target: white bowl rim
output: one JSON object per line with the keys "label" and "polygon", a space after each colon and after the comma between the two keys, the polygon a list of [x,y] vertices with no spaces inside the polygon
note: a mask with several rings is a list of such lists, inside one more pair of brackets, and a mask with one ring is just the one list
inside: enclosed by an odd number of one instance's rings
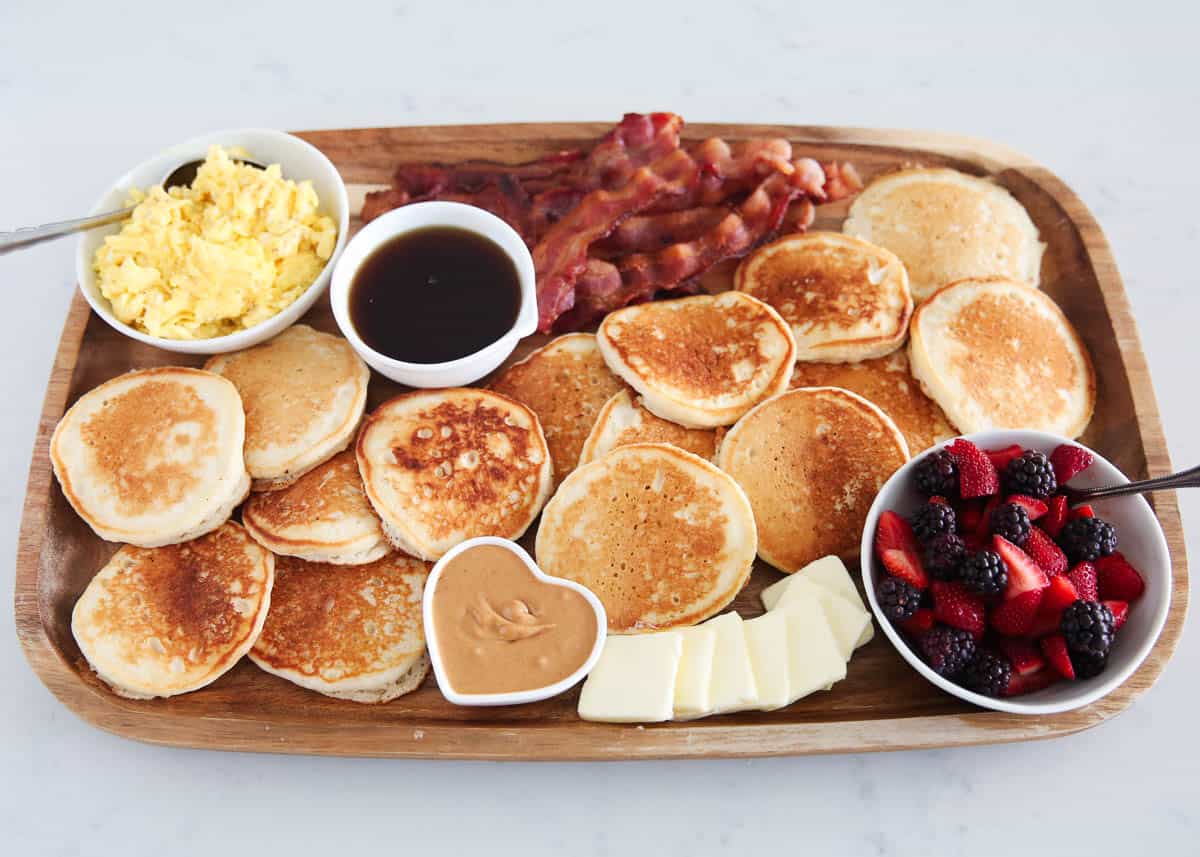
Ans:
{"label": "white bowl rim", "polygon": [[[335,180],[336,202],[340,211],[338,218],[338,235],[333,252],[311,285],[290,304],[275,315],[261,321],[252,327],[218,337],[194,340],[180,340],[146,334],[121,321],[99,300],[84,287],[82,273],[85,266],[90,267],[92,260],[83,258],[83,237],[76,245],[76,271],[77,287],[94,312],[118,332],[145,344],[176,352],[206,354],[227,353],[241,348],[267,325],[276,322],[292,308],[301,304],[315,288],[319,290],[325,287],[321,280],[328,281],[346,243],[349,229],[349,199],[345,183],[336,167],[320,149],[298,136],[277,129],[257,127],[223,129],[195,136],[158,151],[129,169],[109,185],[92,206],[88,217],[114,210],[106,200],[119,189],[127,191],[136,185],[132,177],[151,163],[177,153],[180,158],[197,157],[188,153],[203,145],[207,147],[234,136],[256,136],[283,141],[305,150],[326,166]],[[334,207],[329,201],[322,199],[322,208],[332,212]],[[313,178],[285,175],[290,180],[301,181]]]}
{"label": "white bowl rim", "polygon": [[[539,568],[527,551],[514,541],[494,536],[482,536],[465,540],[444,554],[435,564],[425,584],[422,602],[422,615],[427,648],[440,691],[450,703],[462,706],[497,706],[522,704],[539,701],[561,694],[582,680],[594,667],[602,652],[607,634],[607,618],[602,602],[591,590],[576,582],[547,574]],[[483,545],[502,547],[521,559],[537,580],[570,589],[580,594],[592,608],[597,622],[597,635],[588,658],[571,674],[555,683],[538,688],[500,693],[469,694],[456,691],[446,676],[438,645],[433,614],[433,598],[445,566],[464,551]]]}
{"label": "white bowl rim", "polygon": [[[893,483],[906,478],[917,461],[932,452],[946,447],[953,439],[938,443],[914,456],[885,482],[868,512],[861,543],[860,577],[874,616],[895,649],[922,676],[945,692],[981,707],[1008,713],[1024,715],[1056,714],[1078,709],[1106,696],[1122,684],[1141,666],[1161,635],[1170,609],[1173,576],[1168,545],[1160,523],[1145,497],[1138,495],[1120,498],[1121,502],[1133,502],[1141,505],[1155,526],[1148,536],[1167,559],[1168,580],[1163,602],[1151,619],[1149,631],[1134,649],[1134,655],[1124,667],[1091,680],[1093,684],[1064,699],[1053,702],[1038,702],[1036,692],[1025,698],[998,699],[973,692],[935,673],[917,654],[881,612],[870,578],[869,565],[877,562],[874,553],[874,532],[878,518],[883,513],[882,503]],[[1036,430],[997,429],[955,436],[969,440],[982,448],[1001,447],[1012,444],[1049,450],[1060,444],[1071,444],[1086,449],[1115,472],[1122,484],[1131,480],[1104,456],[1074,439]]]}
{"label": "white bowl rim", "polygon": [[[348,308],[350,287],[361,262],[352,266],[340,258],[333,271],[330,287],[330,301],[338,328],[355,348],[393,371],[417,374],[450,371],[469,367],[484,354],[512,338],[518,339],[534,334],[537,326],[536,278],[532,258],[521,236],[505,221],[486,209],[460,202],[431,200],[407,204],[383,213],[358,231],[348,245],[343,257],[351,257],[359,244],[366,245],[363,255],[364,260],[383,243],[399,235],[420,229],[445,225],[468,229],[495,243],[513,263],[518,275],[521,293],[521,303],[512,326],[495,340],[474,352],[452,360],[434,363],[421,363],[398,360],[376,350],[363,341],[350,319]],[[446,222],[457,214],[476,220],[483,228]],[[516,254],[487,231],[492,230],[523,250]]]}

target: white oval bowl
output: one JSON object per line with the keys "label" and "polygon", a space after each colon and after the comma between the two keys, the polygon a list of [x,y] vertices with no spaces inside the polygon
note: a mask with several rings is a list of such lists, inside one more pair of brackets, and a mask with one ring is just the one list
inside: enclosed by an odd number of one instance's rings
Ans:
{"label": "white oval bowl", "polygon": [[[544,700],[564,692],[580,681],[592,670],[599,658],[606,638],[607,620],[603,605],[594,593],[578,583],[545,574],[522,547],[510,540],[486,535],[466,540],[449,551],[435,564],[425,585],[422,604],[424,630],[431,663],[441,692],[448,701],[459,706],[498,706],[522,704]],[[579,668],[565,678],[544,687],[503,693],[471,694],[461,693],[455,690],[446,675],[438,643],[433,615],[433,598],[446,564],[462,552],[481,545],[497,546],[509,550],[529,568],[534,577],[543,582],[573,590],[582,595],[594,611],[597,623],[597,635],[589,656]]]}
{"label": "white oval bowl", "polygon": [[334,266],[346,243],[349,226],[349,204],[345,185],[333,164],[315,147],[295,136],[272,129],[235,129],[203,135],[169,148],[124,174],[98,201],[90,213],[97,214],[124,208],[131,189],[144,189],[161,183],[173,169],[187,162],[204,159],[210,144],[243,148],[250,159],[265,166],[274,163],[280,164],[284,178],[296,181],[310,180],[320,200],[320,211],[333,218],[337,225],[338,235],[333,254],[317,278],[299,298],[277,314],[248,329],[223,336],[196,340],[179,340],[152,336],[137,330],[121,321],[113,314],[111,304],[100,292],[92,262],[106,236],[119,232],[124,222],[86,231],[80,238],[76,256],[77,279],[82,293],[95,312],[112,327],[130,338],[169,351],[192,354],[217,354],[240,350],[260,343],[280,333],[303,316],[328,286]]}
{"label": "white oval bowl", "polygon": [[[406,205],[383,214],[363,227],[349,243],[333,271],[330,299],[335,319],[342,333],[366,363],[389,379],[411,387],[434,388],[463,386],[478,380],[497,368],[512,352],[520,339],[535,332],[538,320],[534,265],[529,250],[519,235],[504,221],[481,208],[456,202],[431,201]],[[439,226],[460,228],[476,233],[496,243],[512,259],[517,271],[521,295],[517,317],[511,329],[494,342],[473,353],[454,360],[437,363],[416,363],[397,360],[374,350],[363,341],[351,322],[349,308],[350,287],[361,264],[381,245],[398,235],[422,228]]]}
{"label": "white oval bowl", "polygon": [[[1058,682],[1040,691],[1016,698],[998,699],[974,693],[933,672],[882,612],[875,596],[875,581],[885,572],[874,552],[874,536],[880,515],[889,508],[906,517],[924,501],[913,485],[912,473],[915,463],[948,442],[925,451],[897,471],[883,486],[868,514],[861,543],[863,585],[877,622],[902,657],[927,680],[951,695],[985,708],[1023,715],[1053,714],[1080,708],[1102,698],[1122,684],[1146,658],[1163,629],[1170,605],[1172,576],[1170,556],[1164,534],[1154,512],[1141,495],[1091,501],[1098,515],[1116,526],[1120,550],[1145,579],[1146,589],[1140,600],[1131,603],[1127,622],[1117,634],[1106,670],[1093,679]],[[1049,454],[1061,443],[1082,444],[1053,434],[1028,430],[994,430],[963,436],[985,450],[1017,444]],[[1070,481],[1071,487],[1084,488],[1127,483],[1129,479],[1107,459],[1089,449],[1096,458],[1090,467]]]}

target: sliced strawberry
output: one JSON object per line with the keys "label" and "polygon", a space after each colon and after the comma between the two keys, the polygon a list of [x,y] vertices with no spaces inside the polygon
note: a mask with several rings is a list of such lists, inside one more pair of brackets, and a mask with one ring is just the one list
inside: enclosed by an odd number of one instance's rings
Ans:
{"label": "sliced strawberry", "polygon": [[1094,509],[1088,504],[1084,504],[1071,510],[1068,516],[1068,519],[1084,518],[1091,518],[1095,517]]}
{"label": "sliced strawberry", "polygon": [[1044,667],[1046,662],[1038,649],[1034,645],[1027,641],[1014,638],[1005,638],[999,641],[1000,650],[1009,658],[1015,674],[1022,675],[1027,675],[1038,671]]}
{"label": "sliced strawberry", "polygon": [[949,451],[958,468],[960,491],[962,498],[966,499],[997,494],[1000,488],[998,471],[986,454],[973,443],[963,438],[958,438],[950,444]]}
{"label": "sliced strawberry", "polygon": [[1125,623],[1128,617],[1129,607],[1128,602],[1120,600],[1104,600],[1103,604],[1109,608],[1114,618],[1114,631],[1119,630]]}
{"label": "sliced strawberry", "polygon": [[996,495],[987,500],[982,510],[980,519],[977,523],[974,532],[975,537],[982,542],[986,543],[991,535],[991,522],[993,514],[1000,504],[1000,498]]}
{"label": "sliced strawberry", "polygon": [[1051,577],[1063,574],[1068,568],[1068,560],[1063,552],[1054,541],[1037,527],[1032,527],[1024,547],[1025,552]]}
{"label": "sliced strawberry", "polygon": [[1092,453],[1081,447],[1071,444],[1061,444],[1050,454],[1050,461],[1054,469],[1057,483],[1061,485],[1065,484],[1092,464],[1094,457]]}
{"label": "sliced strawberry", "polygon": [[1055,633],[1041,639],[1039,643],[1041,650],[1052,669],[1065,679],[1074,680],[1075,676],[1074,668],[1070,659],[1065,639],[1061,633]]}
{"label": "sliced strawberry", "polygon": [[1014,672],[1004,693],[1006,697],[1020,696],[1042,690],[1054,684],[1060,677],[1054,669],[1043,669],[1027,675],[1020,675]]}
{"label": "sliced strawberry", "polygon": [[962,503],[961,508],[957,510],[958,528],[960,534],[975,533],[980,526],[980,522],[986,520],[983,514],[984,508],[984,501],[975,500]]}
{"label": "sliced strawberry", "polygon": [[912,636],[917,637],[932,629],[935,623],[935,619],[933,610],[926,608],[918,608],[914,615],[898,624],[902,630]]}
{"label": "sliced strawberry", "polygon": [[968,631],[977,639],[981,638],[986,626],[986,611],[982,600],[979,596],[965,588],[962,584],[936,580],[932,582],[933,610],[934,618],[948,625]]}
{"label": "sliced strawberry", "polygon": [[1064,575],[1060,575],[1051,579],[1050,584],[1043,592],[1043,597],[1040,610],[1047,613],[1053,613],[1056,617],[1060,617],[1063,610],[1080,598],[1077,589],[1068,577]]}
{"label": "sliced strawberry", "polygon": [[937,504],[945,506],[949,505],[947,498],[938,495],[934,495],[929,498],[928,502],[932,504]]}
{"label": "sliced strawberry", "polygon": [[985,450],[985,453],[992,463],[998,472],[1002,472],[1009,462],[1019,457],[1024,451],[1022,447],[1016,444],[1004,448],[992,450]]}
{"label": "sliced strawberry", "polygon": [[876,532],[875,547],[877,554],[885,567],[891,574],[904,580],[921,591],[928,587],[928,577],[922,565],[918,548],[910,525],[904,518],[892,511],[887,510],[880,517]]}
{"label": "sliced strawberry", "polygon": [[1024,635],[1026,638],[1035,640],[1060,632],[1061,611],[1057,612],[1044,610],[1040,606],[1030,626]]}
{"label": "sliced strawberry", "polygon": [[1075,587],[1079,599],[1087,601],[1097,601],[1099,597],[1098,593],[1097,572],[1096,567],[1090,562],[1081,562],[1071,569],[1067,576]]}
{"label": "sliced strawberry", "polygon": [[1096,560],[1096,566],[1099,598],[1107,600],[1113,599],[1129,602],[1137,600],[1145,591],[1145,582],[1141,575],[1124,557],[1119,551]]}
{"label": "sliced strawberry", "polygon": [[1026,511],[1031,521],[1039,519],[1047,513],[1048,509],[1047,503],[1036,498],[1025,495],[1015,494],[1007,497],[1004,502],[1022,506]]}
{"label": "sliced strawberry", "polygon": [[993,549],[1001,556],[1008,570],[1008,583],[1004,598],[1011,599],[1026,591],[1043,589],[1050,584],[1045,572],[1021,549],[1000,535],[993,535]]}
{"label": "sliced strawberry", "polygon": [[992,612],[990,618],[991,625],[1002,634],[1008,636],[1020,636],[1028,634],[1038,610],[1043,590],[1031,589],[1000,603]]}
{"label": "sliced strawberry", "polygon": [[1056,495],[1048,499],[1048,512],[1039,524],[1046,533],[1052,538],[1057,538],[1068,517],[1068,509],[1067,498],[1063,495]]}

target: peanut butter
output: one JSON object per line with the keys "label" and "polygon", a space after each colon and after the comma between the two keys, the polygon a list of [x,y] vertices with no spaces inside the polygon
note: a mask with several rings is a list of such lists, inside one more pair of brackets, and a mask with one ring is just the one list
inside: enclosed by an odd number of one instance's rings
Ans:
{"label": "peanut butter", "polygon": [[455,691],[467,694],[500,693],[541,688],[567,677],[586,661],[594,645],[598,631],[595,613],[586,599],[574,590],[537,579],[520,557],[508,549],[494,545],[480,545],[461,552],[445,565],[433,596],[434,629],[444,671]]}

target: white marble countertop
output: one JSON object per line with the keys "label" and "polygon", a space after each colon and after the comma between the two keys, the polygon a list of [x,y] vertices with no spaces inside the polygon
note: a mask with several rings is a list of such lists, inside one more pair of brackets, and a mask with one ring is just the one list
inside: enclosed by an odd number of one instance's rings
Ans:
{"label": "white marble countertop", "polygon": [[[694,121],[752,121],[948,130],[1001,140],[1049,165],[1081,194],[1109,235],[1135,309],[1174,459],[1180,466],[1200,463],[1200,411],[1195,389],[1199,178],[1191,160],[1200,130],[1196,7],[1089,3],[1071,11],[1043,1],[1020,14],[1012,7],[902,3],[811,6],[794,2],[692,3],[671,12],[655,3],[452,3],[301,3],[119,4],[8,1],[0,18],[0,229],[82,215],[110,179],[162,146],[213,128],[251,125],[298,128],[566,119],[616,120],[625,110],[672,109]],[[746,854],[778,844],[806,854],[1039,854],[1184,853],[1196,848],[1199,759],[1193,729],[1200,693],[1191,678],[1200,667],[1200,641],[1192,628],[1158,685],[1125,714],[1087,733],[1048,742],[957,750],[768,760],[584,765],[400,762],[225,754],[150,747],[100,733],[60,706],[25,665],[6,609],[0,616],[0,833],[11,855],[194,854],[262,849],[266,854],[351,853],[382,844],[416,854]],[[31,442],[53,351],[72,289],[73,244],[66,240],[0,259],[0,289],[8,296],[0,357],[6,407],[1,426],[0,555],[13,557]],[[1200,497],[1181,499],[1191,555],[1200,558]]]}

